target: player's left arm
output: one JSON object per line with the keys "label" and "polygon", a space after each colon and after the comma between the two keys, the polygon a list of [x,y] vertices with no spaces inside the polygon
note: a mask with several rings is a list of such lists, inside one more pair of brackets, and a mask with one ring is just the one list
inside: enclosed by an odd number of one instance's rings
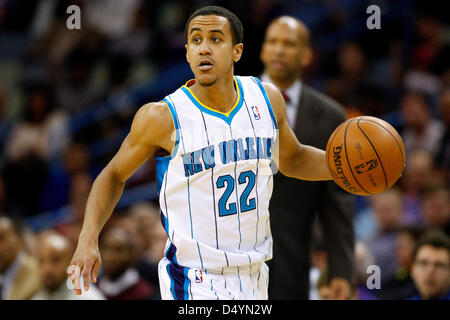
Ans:
{"label": "player's left arm", "polygon": [[304,180],[314,181],[331,180],[332,178],[326,163],[325,151],[319,149],[308,145],[304,145],[299,142],[291,128],[288,125],[286,113],[286,105],[283,96],[275,86],[269,83],[262,83],[265,89],[271,103],[278,127],[278,150],[274,150],[275,154],[275,160],[281,173],[286,176]]}

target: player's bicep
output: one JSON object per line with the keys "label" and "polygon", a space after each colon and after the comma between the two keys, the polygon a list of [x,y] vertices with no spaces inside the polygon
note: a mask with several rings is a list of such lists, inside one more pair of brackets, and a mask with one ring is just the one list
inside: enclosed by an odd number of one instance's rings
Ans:
{"label": "player's bicep", "polygon": [[264,86],[271,102],[271,103],[278,126],[278,150],[276,160],[278,160],[280,169],[282,169],[280,164],[287,161],[292,158],[298,153],[301,148],[301,145],[294,133],[290,127],[287,121],[286,106],[284,99],[280,92],[272,85],[264,82]]}
{"label": "player's bicep", "polygon": [[298,154],[302,147],[295,134],[289,126],[286,120],[279,124],[279,150],[280,148],[279,154],[280,164],[293,158]]}
{"label": "player's bicep", "polygon": [[146,161],[158,150],[158,146],[144,146],[140,144],[132,143],[132,140],[129,134],[124,140],[119,150],[112,159],[106,168],[107,169],[111,170],[114,175],[119,181],[124,182]]}
{"label": "player's bicep", "polygon": [[123,142],[120,148],[107,167],[119,181],[124,182],[141,166],[160,149],[164,149],[168,150],[170,145],[171,133],[173,126],[168,110],[163,104],[149,104],[141,108],[137,113],[134,119],[129,133]]}

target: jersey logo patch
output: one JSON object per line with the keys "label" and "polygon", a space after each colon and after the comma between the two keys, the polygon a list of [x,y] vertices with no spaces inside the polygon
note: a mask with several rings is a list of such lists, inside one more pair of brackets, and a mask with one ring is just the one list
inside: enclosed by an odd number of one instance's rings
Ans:
{"label": "jersey logo patch", "polygon": [[261,118],[259,111],[257,106],[253,106],[251,107],[255,118],[255,120],[260,120]]}
{"label": "jersey logo patch", "polygon": [[202,283],[203,281],[203,279],[202,270],[195,270],[195,282],[198,283]]}

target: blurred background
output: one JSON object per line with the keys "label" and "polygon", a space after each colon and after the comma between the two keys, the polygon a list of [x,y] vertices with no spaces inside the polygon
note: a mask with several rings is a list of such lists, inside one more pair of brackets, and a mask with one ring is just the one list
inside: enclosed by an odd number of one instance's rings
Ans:
{"label": "blurred background", "polygon": [[[370,115],[382,118],[394,126],[403,137],[407,155],[407,164],[404,174],[392,190],[373,197],[358,197],[354,220],[356,240],[355,255],[355,286],[364,282],[366,266],[375,263],[383,269],[383,289],[371,294],[374,299],[398,298],[400,290],[412,284],[408,276],[414,245],[421,233],[431,228],[450,233],[449,184],[450,151],[449,142],[450,104],[450,34],[448,14],[440,4],[429,1],[293,0],[208,1],[198,0],[175,1],[113,0],[0,0],[0,217],[6,218],[0,225],[0,278],[7,279],[8,253],[17,252],[29,261],[30,278],[36,278],[35,286],[16,298],[27,299],[35,296],[37,290],[61,286],[81,227],[86,202],[92,182],[118,149],[129,130],[134,113],[145,103],[160,100],[192,77],[185,55],[184,25],[191,13],[203,5],[221,5],[231,10],[242,20],[244,27],[244,55],[235,67],[236,75],[260,75],[263,67],[259,55],[266,26],[274,18],[285,13],[301,19],[311,31],[315,60],[302,75],[305,82],[332,97],[345,106],[348,118],[360,115]],[[162,256],[166,237],[160,222],[153,161],[148,161],[129,181],[115,212],[105,228],[100,243],[104,263],[102,274],[108,276],[98,282],[98,294],[92,298],[121,299],[159,299],[157,263]],[[312,259],[315,270],[325,275],[326,253],[321,250],[319,225]],[[68,30],[66,8],[74,3],[81,8],[81,30]],[[381,30],[368,30],[366,8],[373,3],[381,8]],[[324,286],[319,276],[312,289]]]}

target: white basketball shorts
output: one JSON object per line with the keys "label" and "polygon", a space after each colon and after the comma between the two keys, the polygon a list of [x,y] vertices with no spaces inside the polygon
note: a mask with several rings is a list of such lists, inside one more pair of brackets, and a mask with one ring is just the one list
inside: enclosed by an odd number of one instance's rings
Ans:
{"label": "white basketball shorts", "polygon": [[165,256],[159,263],[159,277],[161,294],[162,300],[267,300],[268,296],[267,292],[268,288],[268,266],[264,263],[257,268],[253,267],[251,271],[246,272],[218,274],[209,272],[199,269],[182,267],[169,261]]}

